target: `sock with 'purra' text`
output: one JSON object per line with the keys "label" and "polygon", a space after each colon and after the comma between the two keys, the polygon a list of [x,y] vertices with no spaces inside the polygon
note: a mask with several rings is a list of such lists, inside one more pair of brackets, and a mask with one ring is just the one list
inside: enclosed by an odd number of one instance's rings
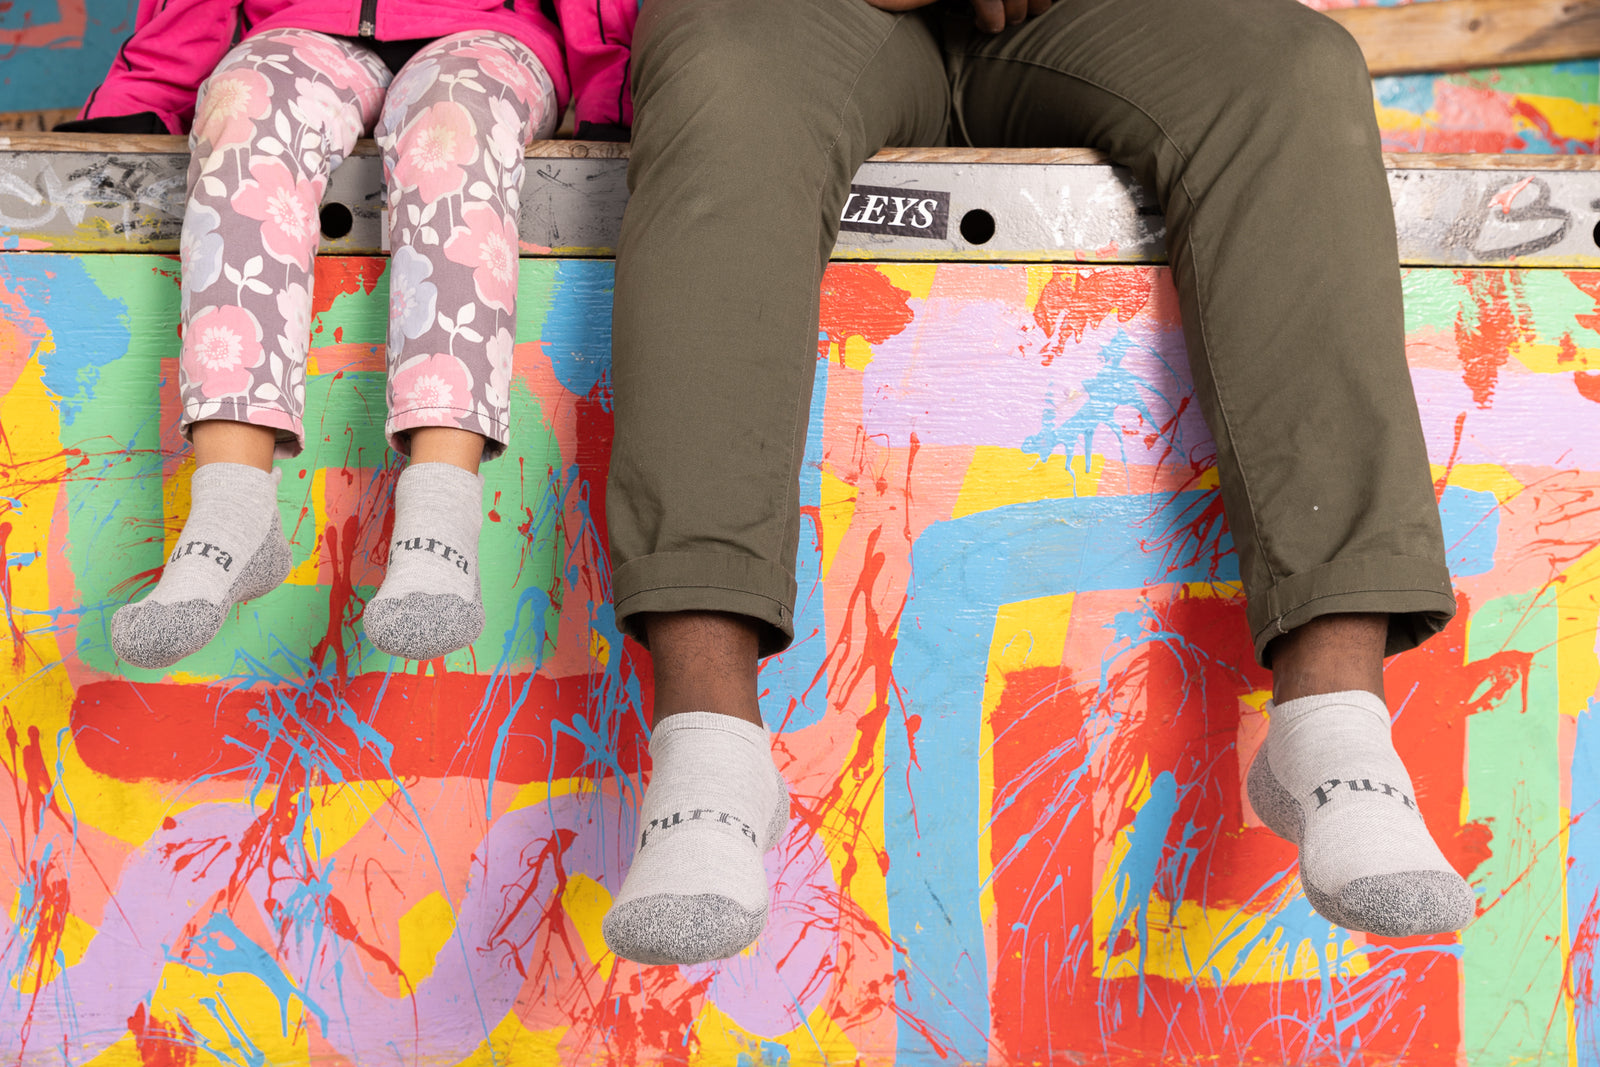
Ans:
{"label": "sock with 'purra' text", "polygon": [[281,527],[277,504],[278,471],[266,472],[244,464],[214,463],[197,467],[191,478],[191,512],[154,590],[145,600],[119,608],[112,619],[111,636],[114,651],[124,661],[149,669],[164,668],[201,649],[214,638],[233,605],[267,594],[288,576],[292,556]]}
{"label": "sock with 'purra' text", "polygon": [[639,814],[637,847],[631,867],[601,926],[607,944],[617,956],[644,964],[692,964],[731,957],[754,942],[766,925],[770,894],[762,855],[781,841],[789,822],[789,791],[771,758],[770,737],[764,728],[732,717],[691,711],[662,718],[651,734],[652,775]]}
{"label": "sock with 'purra' text", "polygon": [[413,463],[400,475],[395,492],[395,520],[385,581],[363,612],[366,635],[381,651],[415,660],[434,659],[469,645],[481,635],[485,622],[479,574],[479,537],[483,516],[483,477],[446,463]]}
{"label": "sock with 'purra' text", "polygon": [[1269,708],[1269,731],[1251,766],[1246,783],[1253,808],[1270,829],[1299,847],[1302,882],[1310,902],[1321,915],[1345,928],[1391,937],[1441,933],[1462,928],[1474,915],[1475,898],[1468,884],[1450,865],[1433,840],[1417,808],[1412,782],[1391,741],[1389,712],[1382,698],[1362,690],[1303,697]]}

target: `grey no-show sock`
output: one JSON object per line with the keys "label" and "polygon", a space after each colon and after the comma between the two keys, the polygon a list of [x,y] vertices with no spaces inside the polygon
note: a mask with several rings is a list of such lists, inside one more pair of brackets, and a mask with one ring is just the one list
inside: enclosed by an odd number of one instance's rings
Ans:
{"label": "grey no-show sock", "polygon": [[758,939],[766,923],[770,896],[762,855],[781,841],[789,823],[789,793],[772,760],[769,734],[764,728],[727,716],[702,711],[667,716],[655,726],[650,741],[653,770],[639,814],[638,839],[633,862],[601,926],[606,943],[617,956],[644,964],[694,964],[734,956]]}
{"label": "grey no-show sock", "polygon": [[381,651],[415,660],[434,659],[469,645],[481,635],[485,624],[479,573],[479,538],[483,516],[483,478],[446,463],[413,463],[401,474],[395,490],[395,520],[385,581],[363,612],[366,635]]}
{"label": "grey no-show sock", "polygon": [[1411,780],[1391,742],[1389,710],[1378,696],[1359,690],[1300,698],[1269,708],[1269,732],[1251,766],[1246,782],[1252,807],[1271,830],[1299,847],[1302,884],[1315,910],[1344,928],[1393,938],[1460,930],[1473,917],[1476,901],[1468,884],[1449,864],[1432,838],[1418,810]]}
{"label": "grey no-show sock", "polygon": [[268,473],[245,464],[215,463],[196,468],[191,479],[191,512],[153,592],[143,600],[116,610],[110,631],[114,650],[121,659],[143,668],[162,669],[199,650],[213,639],[233,605],[264,595],[287,578],[292,557],[281,527],[277,504],[278,470]]}

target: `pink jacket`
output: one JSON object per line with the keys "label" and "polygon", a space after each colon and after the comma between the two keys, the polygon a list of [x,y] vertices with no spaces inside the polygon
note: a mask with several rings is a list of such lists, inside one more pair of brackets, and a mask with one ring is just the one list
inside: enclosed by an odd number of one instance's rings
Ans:
{"label": "pink jacket", "polygon": [[133,34],[119,52],[105,81],[90,97],[78,116],[85,119],[155,112],[171,133],[186,133],[193,119],[197,89],[231,47],[237,32],[242,38],[275,28],[298,28],[354,37],[367,25],[368,35],[380,40],[431,38],[471,29],[499,30],[519,40],[533,51],[551,76],[562,109],[572,97],[580,124],[617,127],[631,125],[632,112],[626,66],[639,0],[141,0]]}

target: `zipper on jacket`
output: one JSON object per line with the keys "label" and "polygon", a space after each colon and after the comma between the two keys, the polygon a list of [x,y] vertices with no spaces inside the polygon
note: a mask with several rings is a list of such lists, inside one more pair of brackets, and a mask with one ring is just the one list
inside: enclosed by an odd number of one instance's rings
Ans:
{"label": "zipper on jacket", "polygon": [[374,37],[376,30],[375,22],[376,18],[377,0],[362,0],[358,33],[359,37]]}

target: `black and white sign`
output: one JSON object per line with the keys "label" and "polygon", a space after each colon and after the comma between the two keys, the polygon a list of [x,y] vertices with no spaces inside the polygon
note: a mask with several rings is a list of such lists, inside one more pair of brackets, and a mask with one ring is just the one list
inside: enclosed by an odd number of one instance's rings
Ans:
{"label": "black and white sign", "polygon": [[852,185],[841,216],[841,230],[847,231],[941,240],[947,236],[950,202],[950,192],[857,185]]}

